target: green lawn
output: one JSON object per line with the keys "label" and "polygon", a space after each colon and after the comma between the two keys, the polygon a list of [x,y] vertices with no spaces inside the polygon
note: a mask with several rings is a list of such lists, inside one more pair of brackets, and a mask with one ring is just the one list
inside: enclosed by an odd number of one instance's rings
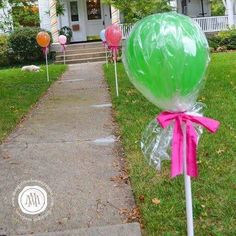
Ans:
{"label": "green lawn", "polygon": [[0,133],[0,143],[24,116],[29,110],[39,99],[47,90],[52,83],[59,78],[62,73],[66,70],[66,66],[62,65],[49,65],[50,80],[49,84],[46,80],[46,68],[42,65],[40,73],[27,72],[23,72],[18,68],[0,70]]}
{"label": "green lawn", "polygon": [[[205,236],[214,235],[219,236],[236,235],[236,162],[235,158],[236,150],[236,53],[221,53],[212,55],[212,60],[209,69],[205,87],[198,100],[207,104],[207,109],[205,115],[216,119],[221,122],[221,126],[217,134],[209,134],[205,131],[203,136],[200,140],[198,152],[199,166],[199,178],[192,181],[192,187],[194,202],[194,208],[195,236]],[[129,81],[122,66],[121,62],[118,66],[120,97],[116,99],[115,92],[114,73],[112,64],[107,69],[104,65],[105,74],[111,90],[116,119],[120,127],[120,131],[127,161],[128,169],[132,186],[135,196],[136,202],[140,209],[144,226],[144,235],[186,235],[184,181],[182,175],[174,179],[170,179],[170,166],[168,161],[164,166],[161,174],[156,173],[146,162],[140,150],[140,142],[141,134],[150,120],[151,120],[161,111],[146,100],[132,85]],[[160,199],[160,204],[156,205],[151,202],[154,197]]]}

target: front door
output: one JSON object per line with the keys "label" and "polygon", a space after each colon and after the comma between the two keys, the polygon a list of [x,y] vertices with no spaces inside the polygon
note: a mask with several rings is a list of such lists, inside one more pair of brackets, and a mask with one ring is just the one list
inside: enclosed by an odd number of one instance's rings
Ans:
{"label": "front door", "polygon": [[70,0],[68,3],[69,15],[70,28],[71,28],[73,33],[72,40],[70,41],[74,42],[85,41],[87,40],[86,33],[85,14],[84,9],[85,8],[83,0]]}
{"label": "front door", "polygon": [[86,4],[86,11],[87,15],[86,18],[87,22],[86,26],[87,24],[86,30],[87,28],[87,35],[88,39],[99,39],[99,37],[100,31],[106,27],[111,24],[110,7],[107,5],[102,4],[102,0],[85,0]]}

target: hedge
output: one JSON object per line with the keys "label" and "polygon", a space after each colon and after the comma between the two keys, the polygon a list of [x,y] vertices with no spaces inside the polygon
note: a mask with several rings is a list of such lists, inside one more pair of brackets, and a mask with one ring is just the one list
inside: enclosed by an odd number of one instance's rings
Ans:
{"label": "hedge", "polygon": [[236,48],[236,29],[230,29],[232,30],[223,31],[208,37],[209,46],[213,49],[218,51],[227,50],[235,50]]}
{"label": "hedge", "polygon": [[[17,29],[10,35],[9,40],[9,45],[12,51],[10,56],[11,58],[11,62],[16,63],[17,63],[36,62],[42,61],[44,57],[43,56],[42,50],[36,41],[36,37],[39,32],[43,30],[39,28],[28,27],[24,27],[22,28]],[[51,35],[49,32],[48,33]]]}
{"label": "hedge", "polygon": [[7,66],[9,63],[9,54],[8,56],[9,49],[8,40],[8,36],[3,34],[0,34],[0,66]]}

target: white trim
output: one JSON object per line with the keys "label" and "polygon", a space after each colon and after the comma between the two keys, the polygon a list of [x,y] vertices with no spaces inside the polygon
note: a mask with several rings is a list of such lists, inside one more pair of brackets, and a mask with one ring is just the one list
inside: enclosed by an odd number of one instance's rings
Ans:
{"label": "white trim", "polygon": [[234,20],[234,9],[233,5],[234,5],[232,0],[226,0],[226,8],[228,16],[228,21],[229,27],[233,27],[235,25]]}

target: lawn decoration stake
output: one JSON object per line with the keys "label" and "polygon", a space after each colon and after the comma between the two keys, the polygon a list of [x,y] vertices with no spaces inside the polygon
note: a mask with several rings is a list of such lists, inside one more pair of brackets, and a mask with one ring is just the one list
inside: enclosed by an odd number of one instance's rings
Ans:
{"label": "lawn decoration stake", "polygon": [[[205,36],[197,24],[188,17],[175,13],[163,13],[149,16],[140,21],[134,26],[126,43],[126,47],[124,53],[124,63],[128,74],[131,81],[135,86],[146,98],[157,106],[165,111],[158,115],[155,121],[150,123],[144,134],[141,144],[142,150],[148,159],[150,164],[155,166],[155,168],[160,169],[162,160],[171,159],[171,176],[174,177],[184,172],[185,186],[187,225],[188,236],[194,236],[192,204],[191,183],[191,177],[197,177],[198,173],[197,164],[196,153],[198,141],[203,127],[214,134],[218,128],[219,122],[209,118],[203,117],[202,112],[203,105],[196,102],[199,90],[200,90],[209,60],[209,53],[208,44]],[[172,149],[172,154],[170,159],[168,150]]]}
{"label": "lawn decoration stake", "polygon": [[66,46],[65,46],[67,42],[67,37],[64,35],[60,35],[58,39],[58,40],[61,45],[64,59],[64,65],[65,63],[65,58]]}
{"label": "lawn decoration stake", "polygon": [[36,40],[40,47],[42,47],[43,52],[45,56],[46,62],[47,79],[48,83],[49,81],[49,77],[48,64],[48,60],[47,56],[49,49],[48,47],[50,43],[50,37],[48,33],[46,32],[39,32],[36,37]]}
{"label": "lawn decoration stake", "polygon": [[106,56],[106,65],[108,68],[108,64],[107,51],[107,46],[105,34],[105,29],[103,29],[100,33],[100,38],[102,41],[104,48]]}
{"label": "lawn decoration stake", "polygon": [[115,73],[116,91],[116,95],[119,96],[118,87],[117,70],[117,60],[118,52],[121,40],[122,40],[122,33],[118,25],[114,24],[106,28],[105,35],[106,40],[108,47],[112,50],[114,65],[115,69]]}

